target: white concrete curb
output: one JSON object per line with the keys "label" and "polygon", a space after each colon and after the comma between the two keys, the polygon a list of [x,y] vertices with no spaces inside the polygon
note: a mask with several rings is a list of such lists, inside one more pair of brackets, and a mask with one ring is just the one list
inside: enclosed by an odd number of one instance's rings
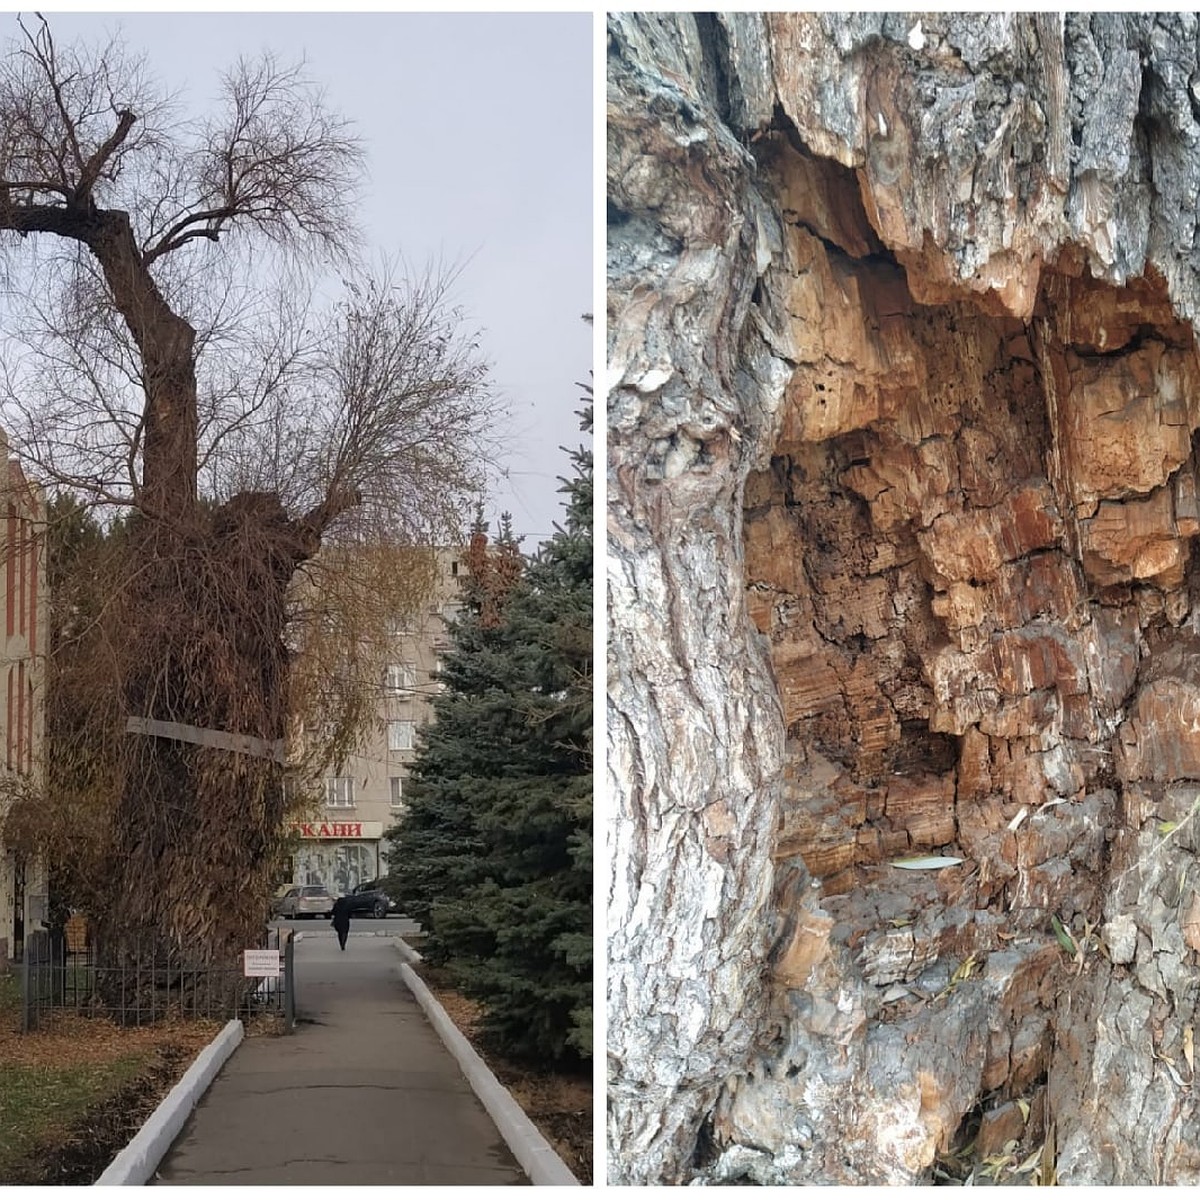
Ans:
{"label": "white concrete curb", "polygon": [[423,961],[423,956],[406,942],[401,936],[395,936],[393,945],[405,963],[414,964]]}
{"label": "white concrete curb", "polygon": [[542,1186],[580,1185],[564,1162],[468,1042],[411,966],[411,962],[421,960],[421,956],[397,935],[394,944],[403,961],[400,967],[401,976],[445,1044],[457,1061],[472,1088],[533,1185]]}
{"label": "white concrete curb", "polygon": [[184,1075],[163,1100],[141,1129],[96,1181],[95,1185],[142,1186],[151,1178],[193,1109],[223,1065],[243,1039],[244,1029],[240,1019],[229,1022],[211,1043],[200,1053]]}

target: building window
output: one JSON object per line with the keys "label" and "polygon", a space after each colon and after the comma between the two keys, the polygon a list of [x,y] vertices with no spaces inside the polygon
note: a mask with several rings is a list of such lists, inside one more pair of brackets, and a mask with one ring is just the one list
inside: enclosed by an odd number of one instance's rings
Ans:
{"label": "building window", "polygon": [[392,808],[399,808],[403,807],[403,777],[399,776],[392,776],[389,778],[390,790],[390,804]]}
{"label": "building window", "polygon": [[41,559],[41,535],[34,534],[31,543],[30,604],[29,627],[29,649],[31,655],[36,655],[37,651],[38,627],[38,587],[39,583],[38,570]]}
{"label": "building window", "polygon": [[388,722],[388,748],[390,752],[412,751],[414,744],[415,722],[411,720],[396,720]]}
{"label": "building window", "polygon": [[25,661],[21,659],[18,663],[17,684],[17,698],[15,764],[17,773],[22,773],[24,769],[24,762],[26,751],[25,739],[26,723],[26,698],[27,694]]}
{"label": "building window", "polygon": [[354,806],[354,780],[350,777],[333,777],[326,780],[326,806],[330,808],[349,808]]}
{"label": "building window", "polygon": [[459,562],[456,560],[451,560],[451,570],[450,572],[452,577],[457,577],[459,573]]}
{"label": "building window", "polygon": [[385,674],[385,690],[390,694],[397,695],[410,693],[415,689],[416,681],[416,664],[411,661],[388,665]]}
{"label": "building window", "polygon": [[387,622],[387,632],[390,637],[409,635],[414,632],[411,614],[392,615]]}
{"label": "building window", "polygon": [[16,557],[18,540],[16,508],[9,503],[7,513],[6,537],[4,550],[6,557],[6,631],[8,636],[13,636],[16,630],[17,588],[17,562]]}

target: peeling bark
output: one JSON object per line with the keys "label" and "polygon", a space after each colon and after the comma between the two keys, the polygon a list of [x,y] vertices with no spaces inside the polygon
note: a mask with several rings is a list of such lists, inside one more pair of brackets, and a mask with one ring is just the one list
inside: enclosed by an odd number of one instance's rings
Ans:
{"label": "peeling bark", "polygon": [[[1197,485],[1200,127],[1189,81],[1200,76],[1196,19],[1192,15],[642,14],[609,18],[610,792],[616,802],[609,942],[610,1161],[612,1182],[903,1183],[928,1181],[968,1139],[1010,1171],[1044,1143],[1061,1183],[1188,1183],[1197,1180],[1197,1112],[1191,1089],[1200,911],[1195,821],[1200,808],[1200,584],[1190,547],[1200,528]],[[891,866],[912,854],[947,854],[963,862],[934,872]]]}

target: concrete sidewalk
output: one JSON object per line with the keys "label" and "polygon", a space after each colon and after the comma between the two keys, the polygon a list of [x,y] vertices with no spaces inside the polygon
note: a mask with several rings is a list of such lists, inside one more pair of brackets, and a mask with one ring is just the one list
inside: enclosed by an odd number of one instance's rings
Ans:
{"label": "concrete sidewalk", "polygon": [[296,944],[297,1028],[291,1036],[247,1038],[225,1065],[161,1164],[155,1182],[162,1184],[312,1184],[512,1185],[528,1182],[454,1061],[399,977],[399,960],[389,938],[352,935],[342,953],[332,932],[313,931]]}

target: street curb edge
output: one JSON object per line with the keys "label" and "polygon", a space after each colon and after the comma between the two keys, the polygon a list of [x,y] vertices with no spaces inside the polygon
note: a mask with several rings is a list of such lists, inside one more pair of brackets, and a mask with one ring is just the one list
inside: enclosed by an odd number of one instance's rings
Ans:
{"label": "street curb edge", "polygon": [[567,1166],[454,1024],[440,1004],[410,965],[408,958],[418,954],[399,937],[395,937],[395,948],[403,960],[400,966],[401,977],[458,1063],[472,1088],[533,1185],[538,1186],[580,1185]]}
{"label": "street curb edge", "polygon": [[411,965],[423,961],[423,956],[406,942],[401,936],[393,936],[393,944],[395,948],[405,962]]}
{"label": "street curb edge", "polygon": [[241,1020],[231,1020],[200,1054],[131,1140],[96,1181],[94,1186],[143,1186],[151,1178],[190,1114],[221,1068],[244,1038],[244,1028]]}

